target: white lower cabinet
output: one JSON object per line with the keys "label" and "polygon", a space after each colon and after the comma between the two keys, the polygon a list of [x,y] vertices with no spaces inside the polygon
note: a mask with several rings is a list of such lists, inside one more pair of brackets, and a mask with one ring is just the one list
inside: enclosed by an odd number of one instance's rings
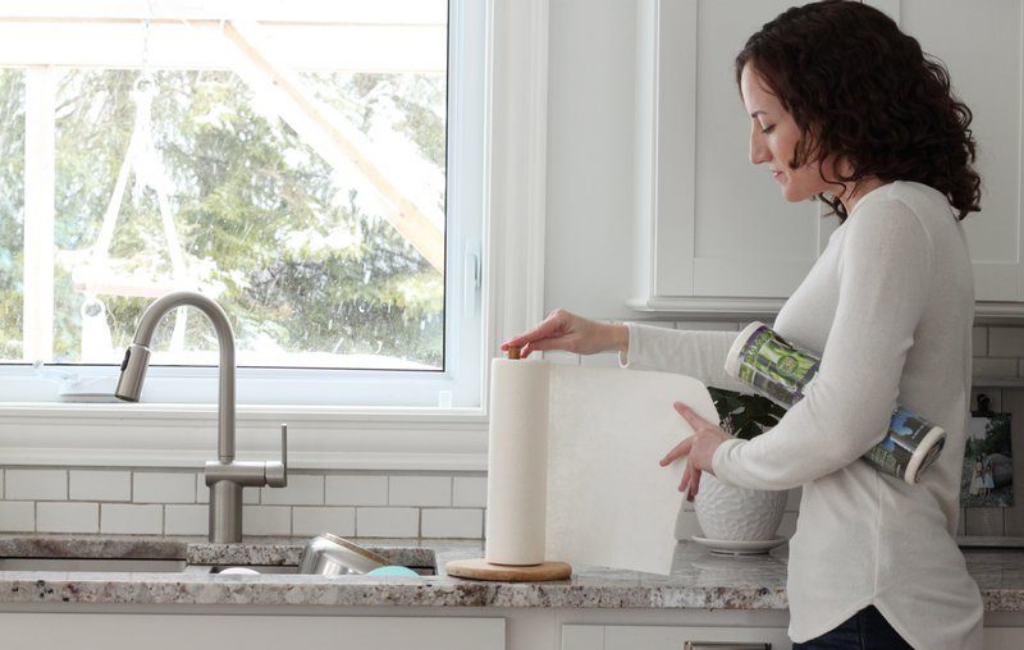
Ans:
{"label": "white lower cabinet", "polygon": [[1024,646],[1024,627],[1009,627],[989,628],[987,627],[984,632],[984,642],[985,650],[1021,650]]}
{"label": "white lower cabinet", "polygon": [[[793,647],[784,628],[728,627],[599,625],[562,625],[561,650],[689,650],[704,650],[700,642],[719,643],[730,643],[729,650],[763,650],[770,646],[771,650],[789,650]],[[1024,627],[985,627],[984,650],[1021,650],[1024,646]],[[706,650],[714,650],[712,644]],[[687,646],[687,641],[694,645]]]}
{"label": "white lower cabinet", "polygon": [[[643,626],[563,625],[561,650],[657,650],[704,650],[701,642],[716,643],[730,643],[729,650],[790,650],[792,645],[784,628],[749,627],[644,626]],[[694,645],[687,646],[688,641]],[[708,650],[715,646],[707,646]]]}
{"label": "white lower cabinet", "polygon": [[415,648],[419,650],[505,650],[505,620],[501,618],[464,618],[311,616],[92,614],[0,613],[0,648],[7,650],[32,650],[67,647],[110,650],[228,650],[246,648],[349,648],[361,650],[393,650],[399,648]]}

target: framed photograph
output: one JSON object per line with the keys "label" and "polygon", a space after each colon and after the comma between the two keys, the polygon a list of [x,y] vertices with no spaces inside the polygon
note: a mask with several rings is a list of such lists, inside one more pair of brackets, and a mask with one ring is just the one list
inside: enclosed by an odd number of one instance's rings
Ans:
{"label": "framed photograph", "polygon": [[994,413],[989,410],[989,399],[984,395],[978,395],[979,409],[972,412],[967,431],[960,500],[963,507],[1011,507],[1014,502],[1011,438],[1011,422],[1009,413]]}

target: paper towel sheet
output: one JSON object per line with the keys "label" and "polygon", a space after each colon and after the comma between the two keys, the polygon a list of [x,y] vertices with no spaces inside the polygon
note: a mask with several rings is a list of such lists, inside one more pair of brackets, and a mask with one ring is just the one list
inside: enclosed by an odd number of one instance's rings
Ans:
{"label": "paper towel sheet", "polygon": [[684,460],[662,469],[657,462],[676,444],[693,431],[673,407],[673,401],[682,401],[709,421],[718,422],[717,411],[705,386],[695,378],[659,372],[550,366],[546,540],[547,559],[620,568],[669,575],[676,546],[675,523],[685,495],[678,491]]}

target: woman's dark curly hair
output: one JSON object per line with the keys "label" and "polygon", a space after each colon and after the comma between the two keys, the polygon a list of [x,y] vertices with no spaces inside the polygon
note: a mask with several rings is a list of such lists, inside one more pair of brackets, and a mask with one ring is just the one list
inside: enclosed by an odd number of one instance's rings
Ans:
{"label": "woman's dark curly hair", "polygon": [[[812,159],[822,164],[829,155],[846,158],[853,172],[833,179],[822,177],[825,182],[847,184],[872,176],[886,182],[900,180],[921,182],[945,194],[960,219],[979,208],[981,178],[972,167],[977,147],[970,128],[972,111],[952,93],[949,75],[942,63],[925,56],[917,40],[901,32],[896,23],[879,10],[856,1],[826,0],[787,10],[750,37],[734,63],[738,84],[744,67],[749,64],[795,120],[802,133],[789,167],[796,169]],[[836,196],[819,195],[835,212],[842,223],[848,215]]]}

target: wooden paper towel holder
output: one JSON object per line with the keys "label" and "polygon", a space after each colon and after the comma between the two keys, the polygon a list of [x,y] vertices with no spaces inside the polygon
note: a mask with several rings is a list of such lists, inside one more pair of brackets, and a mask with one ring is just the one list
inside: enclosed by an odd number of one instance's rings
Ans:
{"label": "wooden paper towel holder", "polygon": [[[557,561],[548,561],[533,565],[508,565],[491,563],[484,558],[471,558],[473,559],[454,560],[446,563],[446,572],[449,576],[475,580],[516,582],[566,580],[572,575],[572,569],[568,563]],[[521,358],[521,347],[509,345],[506,350],[508,360],[517,360]]]}
{"label": "wooden paper towel holder", "polygon": [[449,576],[477,580],[511,582],[550,581],[568,579],[572,573],[571,565],[565,562],[555,561],[547,561],[537,565],[518,566],[493,564],[482,558],[455,560],[446,563],[446,571]]}

